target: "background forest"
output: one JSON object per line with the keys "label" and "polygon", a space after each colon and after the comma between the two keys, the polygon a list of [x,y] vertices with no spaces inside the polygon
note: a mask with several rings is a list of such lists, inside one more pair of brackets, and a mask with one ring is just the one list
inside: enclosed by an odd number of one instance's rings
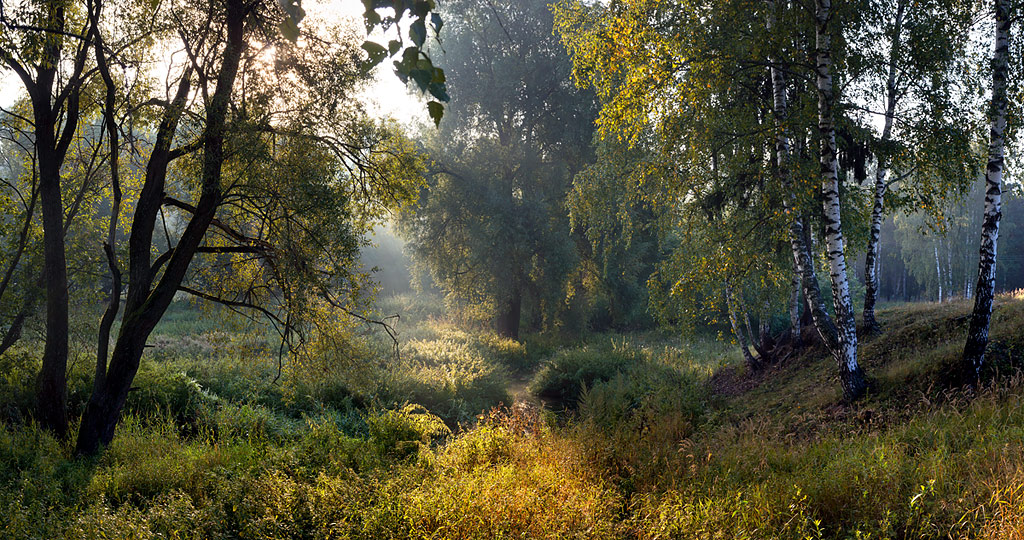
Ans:
{"label": "background forest", "polygon": [[[738,0],[521,0],[208,1],[4,0],[0,7],[0,526],[2,538],[375,538],[1021,538],[1024,531],[1024,191],[1016,176],[1021,93],[1017,2],[954,0]],[[409,95],[385,90],[395,79]]]}

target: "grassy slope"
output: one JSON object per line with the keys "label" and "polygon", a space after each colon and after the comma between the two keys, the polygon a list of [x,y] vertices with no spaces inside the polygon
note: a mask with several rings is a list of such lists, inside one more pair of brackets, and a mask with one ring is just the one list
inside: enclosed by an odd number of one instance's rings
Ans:
{"label": "grassy slope", "polygon": [[[0,538],[136,538],[940,538],[951,537],[1020,538],[1024,535],[1024,379],[1016,372],[1024,357],[1024,299],[1005,296],[997,304],[992,332],[994,373],[977,397],[945,387],[943,377],[964,339],[968,303],[905,305],[880,313],[886,333],[862,343],[862,363],[874,381],[869,397],[854,405],[843,405],[831,360],[814,348],[762,374],[746,375],[720,346],[647,336],[593,340],[583,347],[557,351],[543,363],[532,388],[565,387],[575,377],[587,380],[587,390],[570,392],[580,409],[560,418],[527,404],[482,416],[477,426],[452,436],[438,418],[418,408],[392,406],[409,396],[426,402],[452,426],[488,400],[495,386],[534,364],[530,349],[551,350],[551,343],[528,344],[524,349],[490,336],[469,334],[437,322],[414,329],[404,359],[388,368],[380,393],[393,400],[365,410],[355,407],[344,384],[273,386],[246,364],[223,359],[214,364],[156,363],[150,380],[170,388],[152,395],[166,413],[129,418],[111,448],[96,464],[67,461],[67,448],[30,428],[8,426],[0,431]],[[180,394],[180,378],[216,396],[216,404]],[[175,395],[194,425],[183,431]]]}
{"label": "grassy slope", "polygon": [[864,341],[860,361],[873,380],[870,396],[852,406],[840,404],[840,391],[832,362],[818,349],[750,380],[728,371],[718,373],[711,383],[718,391],[714,407],[717,417],[681,445],[698,465],[677,468],[668,487],[644,505],[645,536],[718,529],[730,537],[849,537],[947,537],[972,536],[1016,538],[1024,532],[1024,416],[1021,409],[1022,379],[1018,371],[1024,356],[1024,301],[1004,295],[996,305],[992,331],[992,372],[979,396],[946,387],[945,375],[961,351],[970,305],[966,302],[908,305],[881,312],[885,334]]}

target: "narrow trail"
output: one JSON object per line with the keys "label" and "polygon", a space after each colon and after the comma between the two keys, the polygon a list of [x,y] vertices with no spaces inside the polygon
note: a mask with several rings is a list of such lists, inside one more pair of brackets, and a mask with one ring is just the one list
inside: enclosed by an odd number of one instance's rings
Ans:
{"label": "narrow trail", "polygon": [[513,400],[513,404],[521,402],[526,402],[539,405],[540,403],[538,399],[530,393],[528,388],[530,379],[530,374],[518,374],[510,377],[507,389]]}

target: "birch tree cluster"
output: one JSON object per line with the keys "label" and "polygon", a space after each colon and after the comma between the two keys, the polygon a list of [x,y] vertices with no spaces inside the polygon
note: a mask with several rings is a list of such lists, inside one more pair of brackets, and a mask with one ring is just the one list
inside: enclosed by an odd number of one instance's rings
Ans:
{"label": "birch tree cluster", "polygon": [[[883,330],[875,318],[875,305],[882,300],[973,298],[976,303],[961,366],[949,368],[970,384],[982,365],[996,277],[1002,267],[1002,288],[1019,286],[1019,261],[997,258],[999,221],[1018,219],[1000,208],[1000,200],[1020,205],[1003,171],[1005,154],[1013,148],[1015,73],[1020,55],[1010,29],[1019,6],[1010,2],[924,1],[750,1],[728,2],[637,0],[590,3],[568,0],[555,4],[555,26],[573,60],[575,84],[595,91],[601,106],[597,122],[602,146],[621,145],[640,155],[613,179],[630,195],[614,202],[622,211],[609,213],[590,205],[571,206],[573,220],[599,230],[595,243],[620,241],[611,231],[635,230],[631,208],[644,205],[657,211],[646,223],[658,231],[666,254],[649,280],[652,309],[666,322],[726,321],[752,370],[783,359],[808,339],[820,340],[833,355],[846,399],[855,399],[866,391],[868,379],[858,362],[859,341]],[[602,190],[600,175],[577,175],[575,192]]]}

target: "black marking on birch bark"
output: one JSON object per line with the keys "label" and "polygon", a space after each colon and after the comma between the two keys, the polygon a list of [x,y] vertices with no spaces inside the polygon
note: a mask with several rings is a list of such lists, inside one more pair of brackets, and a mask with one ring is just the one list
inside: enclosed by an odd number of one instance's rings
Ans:
{"label": "black marking on birch bark", "polygon": [[831,71],[831,46],[829,32],[829,23],[833,15],[830,0],[816,0],[815,19],[816,55],[820,148],[820,169],[822,180],[823,208],[826,225],[826,241],[836,318],[838,344],[834,354],[838,363],[845,399],[854,400],[861,396],[866,388],[863,373],[857,361],[857,335],[849,293],[849,287],[844,252],[844,241],[841,224],[841,204],[839,198],[839,180],[837,176],[837,153],[833,112],[834,92]]}
{"label": "black marking on birch bark", "polygon": [[994,296],[994,284],[999,222],[1001,218],[1001,183],[1004,164],[1004,132],[1006,124],[1008,63],[1011,20],[1009,0],[995,0],[995,50],[992,62],[993,89],[990,110],[990,135],[988,163],[986,169],[986,197],[981,242],[979,249],[979,273],[975,296],[975,302],[967,338],[961,360],[959,376],[962,382],[973,385],[977,382],[984,363],[989,334]]}

